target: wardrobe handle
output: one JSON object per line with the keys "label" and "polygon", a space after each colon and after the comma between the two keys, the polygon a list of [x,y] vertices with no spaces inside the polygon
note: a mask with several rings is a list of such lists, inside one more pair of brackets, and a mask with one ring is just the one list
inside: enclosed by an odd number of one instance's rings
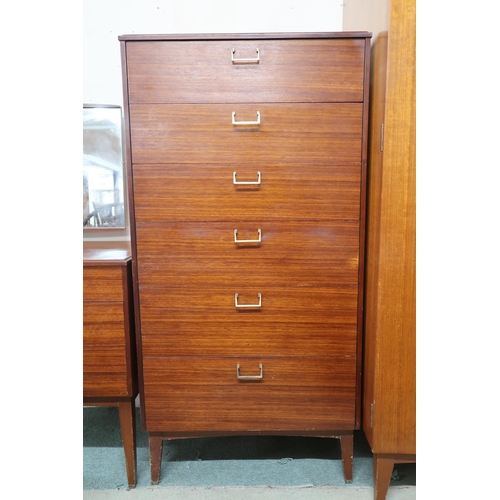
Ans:
{"label": "wardrobe handle", "polygon": [[258,375],[240,375],[240,364],[237,364],[237,369],[236,367],[237,375],[237,379],[241,380],[248,379],[252,379],[254,380],[263,378],[263,368],[262,364],[259,364],[260,374]]}
{"label": "wardrobe handle", "polygon": [[237,172],[233,172],[233,184],[236,185],[260,185],[261,183],[261,174],[259,170],[257,173],[257,181],[238,181],[236,180]]}
{"label": "wardrobe handle", "polygon": [[256,48],[257,57],[255,58],[234,58],[235,50],[233,47],[231,55],[231,60],[233,64],[258,64],[260,60],[260,55],[259,50],[260,49]]}
{"label": "wardrobe handle", "polygon": [[260,113],[258,110],[256,113],[257,117],[257,121],[236,121],[236,114],[233,110],[232,115],[232,124],[235,125],[260,125]]}
{"label": "wardrobe handle", "polygon": [[258,238],[254,240],[238,240],[237,237],[238,230],[236,228],[234,231],[234,242],[237,243],[261,243],[262,240],[261,239],[262,233],[261,229],[257,229],[258,233]]}
{"label": "wardrobe handle", "polygon": [[260,308],[262,305],[262,298],[261,293],[258,293],[258,304],[239,304],[238,301],[238,295],[236,292],[235,297],[235,307],[238,308]]}

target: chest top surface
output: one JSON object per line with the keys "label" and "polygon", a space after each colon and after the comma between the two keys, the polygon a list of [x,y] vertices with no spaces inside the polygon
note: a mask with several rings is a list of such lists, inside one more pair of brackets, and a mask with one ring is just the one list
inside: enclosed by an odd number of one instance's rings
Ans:
{"label": "chest top surface", "polygon": [[371,38],[373,33],[364,31],[341,31],[339,32],[298,32],[276,33],[236,33],[230,34],[224,33],[206,34],[208,33],[192,34],[125,34],[118,37],[119,41],[129,41],[152,40],[160,41],[177,40],[216,40],[239,39],[295,39],[300,38],[304,39],[319,38]]}
{"label": "chest top surface", "polygon": [[131,249],[129,241],[83,241],[83,266],[96,265],[126,265],[127,262],[131,260]]}

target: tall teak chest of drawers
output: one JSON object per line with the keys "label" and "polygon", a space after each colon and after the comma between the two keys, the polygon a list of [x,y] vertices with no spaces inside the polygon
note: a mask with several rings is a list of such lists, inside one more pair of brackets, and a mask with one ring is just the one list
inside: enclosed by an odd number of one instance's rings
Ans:
{"label": "tall teak chest of drawers", "polygon": [[149,432],[152,482],[159,482],[162,440],[174,438],[240,434],[308,435],[340,438],[346,481],[351,480],[353,431],[360,424],[361,334],[369,57],[371,33],[321,33],[230,35],[121,35],[133,265],[136,299],[142,427]]}

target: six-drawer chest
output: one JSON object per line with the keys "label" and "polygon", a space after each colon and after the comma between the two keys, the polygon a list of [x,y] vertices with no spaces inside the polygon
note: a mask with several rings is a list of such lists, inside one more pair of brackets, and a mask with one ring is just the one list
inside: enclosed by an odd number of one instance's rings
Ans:
{"label": "six-drawer chest", "polygon": [[370,33],[362,32],[321,33],[166,35],[120,35],[122,59],[128,181],[142,427],[149,435],[152,483],[159,482],[163,440],[190,437],[253,434],[318,436],[340,438],[346,482],[352,479],[353,430],[360,428],[363,279]]}

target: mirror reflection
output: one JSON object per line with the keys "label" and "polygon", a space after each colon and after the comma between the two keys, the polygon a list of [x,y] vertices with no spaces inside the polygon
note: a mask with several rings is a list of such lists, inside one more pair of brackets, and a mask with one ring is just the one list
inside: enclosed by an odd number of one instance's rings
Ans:
{"label": "mirror reflection", "polygon": [[124,228],[125,224],[122,140],[122,111],[120,106],[108,105],[84,105],[83,110],[83,227],[95,229]]}

